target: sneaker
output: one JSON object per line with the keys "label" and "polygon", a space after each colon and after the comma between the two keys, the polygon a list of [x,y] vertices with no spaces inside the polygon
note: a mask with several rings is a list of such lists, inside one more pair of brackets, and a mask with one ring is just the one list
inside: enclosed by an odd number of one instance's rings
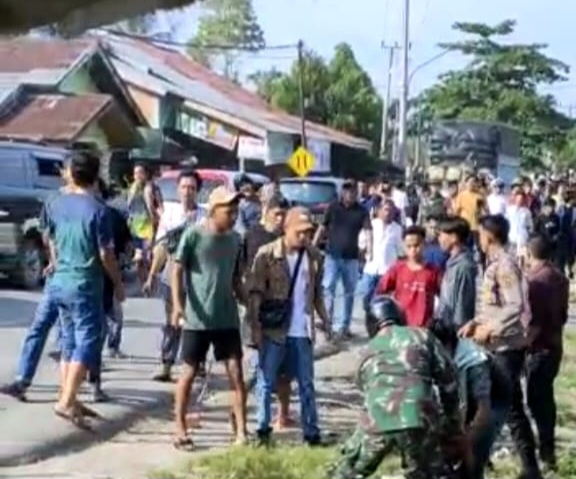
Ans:
{"label": "sneaker", "polygon": [[304,442],[307,446],[312,447],[322,447],[323,445],[320,435],[317,436],[307,437],[304,438]]}
{"label": "sneaker", "polygon": [[171,367],[169,366],[164,365],[159,373],[155,374],[152,379],[157,382],[167,383],[172,382]]}
{"label": "sneaker", "polygon": [[260,430],[257,433],[256,443],[258,447],[270,447],[271,445],[271,435],[272,431],[273,430],[270,429],[263,431]]}
{"label": "sneaker", "polygon": [[107,354],[110,359],[118,359],[122,360],[123,359],[127,359],[128,356],[125,353],[118,349],[109,349]]}
{"label": "sneaker", "polygon": [[60,362],[61,360],[61,352],[57,350],[55,350],[50,352],[49,351],[48,356],[49,358],[56,362]]}
{"label": "sneaker", "polygon": [[3,387],[0,390],[1,393],[10,396],[15,399],[22,402],[26,402],[27,400],[26,394],[27,388],[21,381],[16,381]]}
{"label": "sneaker", "polygon": [[100,385],[96,385],[93,387],[92,396],[92,401],[95,403],[102,403],[109,402],[111,399],[109,395],[103,391]]}

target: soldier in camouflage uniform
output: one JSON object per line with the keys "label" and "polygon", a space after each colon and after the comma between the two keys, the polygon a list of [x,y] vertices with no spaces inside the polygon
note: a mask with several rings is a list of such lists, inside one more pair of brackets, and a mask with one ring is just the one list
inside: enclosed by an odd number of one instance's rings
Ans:
{"label": "soldier in camouflage uniform", "polygon": [[419,209],[417,222],[419,225],[423,225],[431,218],[438,220],[447,215],[447,201],[440,191],[440,182],[432,181],[427,185],[425,187],[425,193],[422,197]]}
{"label": "soldier in camouflage uniform", "polygon": [[404,316],[395,302],[386,296],[374,299],[367,325],[371,339],[357,371],[358,386],[364,394],[364,406],[355,432],[343,445],[339,459],[329,470],[327,477],[334,479],[354,479],[367,477],[375,472],[384,458],[394,451],[401,452],[406,479],[437,479],[450,477],[442,447],[443,438],[461,439],[461,431],[457,376],[452,362],[443,347],[427,329],[407,327]]}

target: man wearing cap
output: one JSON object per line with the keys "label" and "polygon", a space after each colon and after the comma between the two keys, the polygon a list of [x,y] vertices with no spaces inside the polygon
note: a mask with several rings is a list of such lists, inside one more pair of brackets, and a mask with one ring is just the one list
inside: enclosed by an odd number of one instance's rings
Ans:
{"label": "man wearing cap", "polygon": [[303,439],[308,445],[318,445],[320,440],[314,383],[313,345],[315,340],[314,313],[319,315],[325,330],[329,331],[328,316],[325,309],[322,293],[322,258],[320,253],[310,242],[314,226],[309,212],[305,208],[297,207],[289,210],[284,221],[284,236],[260,248],[252,266],[248,315],[254,343],[258,345],[260,357],[257,382],[258,438],[264,444],[270,440],[271,400],[280,373],[297,380],[300,398]]}
{"label": "man wearing cap", "polygon": [[504,192],[505,185],[503,180],[496,178],[491,183],[491,188],[492,192],[487,196],[487,205],[489,214],[494,215],[505,215],[508,203],[508,200]]}
{"label": "man wearing cap", "polygon": [[240,264],[241,248],[241,236],[233,230],[237,217],[240,194],[220,185],[213,190],[208,199],[208,215],[203,224],[189,227],[184,231],[175,254],[171,275],[172,304],[172,325],[182,327],[181,350],[183,365],[176,389],[175,408],[177,434],[173,445],[178,449],[189,450],[195,446],[187,430],[186,415],[192,384],[212,345],[215,360],[224,361],[233,394],[233,415],[235,422],[236,443],[246,443],[246,400],[242,364],[242,348],[237,301],[243,302],[244,298]]}

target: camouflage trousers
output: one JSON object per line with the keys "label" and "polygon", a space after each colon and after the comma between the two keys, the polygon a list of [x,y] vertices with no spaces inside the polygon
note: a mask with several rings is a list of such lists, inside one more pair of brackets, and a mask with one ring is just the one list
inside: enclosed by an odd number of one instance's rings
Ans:
{"label": "camouflage trousers", "polygon": [[343,444],[338,460],[328,469],[326,477],[332,479],[364,479],[375,473],[383,460],[394,451],[401,455],[405,479],[444,479],[450,477],[443,455],[439,438],[433,431],[422,429],[410,429],[402,431],[383,433],[373,433],[357,428],[352,436]]}

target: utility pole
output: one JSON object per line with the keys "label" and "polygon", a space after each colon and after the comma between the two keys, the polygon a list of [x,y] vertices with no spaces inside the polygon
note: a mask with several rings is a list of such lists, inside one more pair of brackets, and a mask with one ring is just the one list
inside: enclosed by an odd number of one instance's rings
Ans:
{"label": "utility pole", "polygon": [[306,149],[307,147],[306,119],[305,108],[306,104],[304,84],[304,44],[302,40],[299,40],[298,45],[298,72],[299,94],[299,104],[301,123],[301,146]]}
{"label": "utility pole", "polygon": [[403,29],[402,46],[401,73],[401,89],[399,103],[399,118],[398,141],[398,160],[399,166],[405,168],[407,179],[411,179],[411,165],[408,164],[407,157],[407,115],[409,91],[409,60],[410,38],[410,29],[409,25],[410,19],[410,0],[403,0]]}
{"label": "utility pole", "polygon": [[388,47],[383,41],[382,46],[388,53],[388,64],[386,88],[382,111],[382,129],[380,147],[380,158],[385,159],[387,151],[388,132],[389,122],[389,112],[391,97],[391,89],[393,68],[394,64],[395,52],[399,47],[397,43]]}

